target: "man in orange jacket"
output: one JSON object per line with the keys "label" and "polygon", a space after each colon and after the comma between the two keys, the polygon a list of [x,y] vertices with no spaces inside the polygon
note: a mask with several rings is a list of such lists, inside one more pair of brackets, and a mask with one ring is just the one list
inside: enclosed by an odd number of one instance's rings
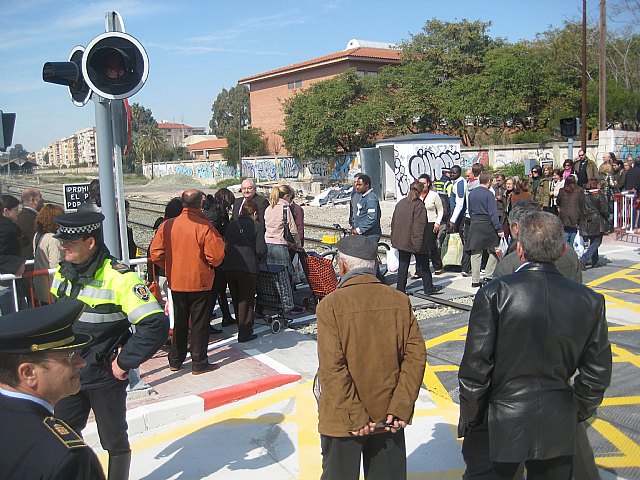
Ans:
{"label": "man in orange jacket", "polygon": [[207,351],[210,317],[213,306],[214,298],[211,292],[214,278],[214,268],[223,262],[225,245],[221,236],[202,212],[202,207],[205,197],[202,191],[191,189],[183,192],[182,197],[183,209],[180,215],[162,223],[150,246],[151,260],[165,270],[174,305],[174,327],[170,351],[168,356],[169,366],[172,371],[179,370],[186,357],[189,320],[191,318],[191,342],[192,374],[199,375],[216,369],[218,365],[208,363]]}

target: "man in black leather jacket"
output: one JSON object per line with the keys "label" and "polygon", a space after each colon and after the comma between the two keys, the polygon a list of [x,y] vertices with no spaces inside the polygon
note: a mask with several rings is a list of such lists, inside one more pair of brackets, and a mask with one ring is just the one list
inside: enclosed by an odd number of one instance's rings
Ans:
{"label": "man in black leather jacket", "polygon": [[[460,409],[459,436],[464,437],[462,452],[467,466],[464,478],[511,479],[521,462],[525,463],[530,479],[570,479],[577,423],[588,419],[600,404],[611,377],[611,351],[608,339],[604,297],[588,288],[561,275],[553,264],[565,250],[562,225],[554,215],[537,211],[525,217],[520,227],[517,250],[523,264],[515,273],[494,280],[477,293],[471,313],[464,355],[459,369]],[[572,385],[571,377],[577,372]]]}

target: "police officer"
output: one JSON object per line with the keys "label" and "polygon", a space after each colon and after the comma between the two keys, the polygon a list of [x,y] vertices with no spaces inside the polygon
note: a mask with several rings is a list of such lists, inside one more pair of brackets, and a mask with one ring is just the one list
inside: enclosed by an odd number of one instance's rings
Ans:
{"label": "police officer", "polygon": [[73,429],[53,414],[54,406],[64,397],[77,393],[80,388],[80,371],[87,363],[77,352],[91,341],[91,336],[73,333],[72,324],[82,313],[84,304],[78,301],[68,301],[33,309],[28,309],[4,316],[0,324],[0,422],[3,432],[0,436],[0,478],[7,480],[77,480],[104,479],[104,473],[96,455]]}
{"label": "police officer", "polygon": [[[126,404],[127,370],[136,368],[155,354],[168,337],[168,321],[163,311],[137,274],[111,256],[102,239],[102,223],[104,216],[97,212],[76,212],[59,216],[55,220],[60,226],[55,237],[61,240],[64,258],[55,273],[51,288],[52,295],[62,300],[68,297],[80,300],[85,304],[84,312],[74,326],[74,332],[93,335],[93,340],[81,354],[88,364],[81,370],[81,387],[80,392],[61,401],[56,407],[56,414],[79,433],[85,428],[91,408],[95,415],[101,445],[109,454],[108,480],[128,479],[131,456],[127,433]],[[136,329],[131,332],[132,324]]]}

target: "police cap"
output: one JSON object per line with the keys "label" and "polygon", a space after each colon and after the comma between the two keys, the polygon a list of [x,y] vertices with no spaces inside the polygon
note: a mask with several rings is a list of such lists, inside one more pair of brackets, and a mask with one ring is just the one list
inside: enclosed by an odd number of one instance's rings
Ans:
{"label": "police cap", "polygon": [[102,227],[102,223],[105,218],[103,214],[96,212],[77,212],[60,215],[54,219],[60,226],[54,237],[64,241],[71,241],[79,238],[83,238]]}
{"label": "police cap", "polygon": [[366,260],[375,260],[377,255],[377,245],[371,240],[368,237],[360,235],[351,235],[342,238],[336,245],[338,251],[346,255]]}
{"label": "police cap", "polygon": [[85,304],[77,300],[67,299],[54,304],[36,308],[25,309],[18,312],[3,316],[0,322],[0,352],[7,353],[30,353],[51,350],[61,350],[74,349],[88,344],[92,339],[90,335],[74,333],[72,325],[81,315]]}

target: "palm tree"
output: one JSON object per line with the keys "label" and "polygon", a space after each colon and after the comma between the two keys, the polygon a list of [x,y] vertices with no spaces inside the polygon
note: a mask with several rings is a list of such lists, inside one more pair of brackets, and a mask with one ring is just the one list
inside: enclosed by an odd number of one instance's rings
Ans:
{"label": "palm tree", "polygon": [[143,153],[143,164],[144,162],[144,152],[149,150],[151,162],[151,179],[154,179],[153,151],[162,147],[166,143],[157,125],[148,124],[141,127],[139,134],[139,140],[138,144]]}

